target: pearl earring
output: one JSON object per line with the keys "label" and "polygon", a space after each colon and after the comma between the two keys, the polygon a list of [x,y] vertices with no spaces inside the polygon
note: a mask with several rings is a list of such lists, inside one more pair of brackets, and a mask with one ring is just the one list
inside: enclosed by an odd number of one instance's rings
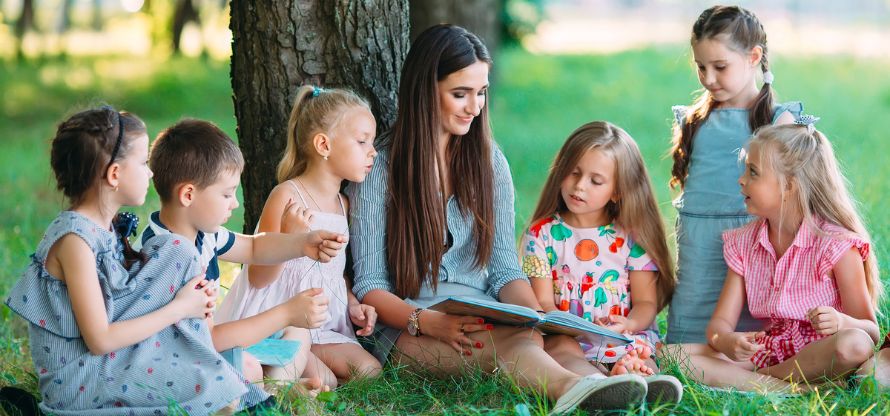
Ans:
{"label": "pearl earring", "polygon": [[328,156],[324,156],[323,159],[326,161],[329,159]]}

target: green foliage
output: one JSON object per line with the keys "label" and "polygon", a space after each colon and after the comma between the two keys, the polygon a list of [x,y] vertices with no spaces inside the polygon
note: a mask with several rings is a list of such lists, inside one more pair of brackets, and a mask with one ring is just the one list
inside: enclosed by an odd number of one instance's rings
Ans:
{"label": "green foliage", "polygon": [[[227,63],[202,60],[176,59],[159,63],[140,58],[109,57],[0,66],[0,145],[0,170],[5,198],[0,199],[0,292],[3,298],[26,265],[47,224],[66,203],[57,193],[48,166],[48,145],[56,124],[67,114],[92,104],[105,102],[134,112],[145,120],[151,137],[183,116],[213,120],[234,138],[235,128]],[[571,131],[589,120],[608,120],[626,129],[641,145],[666,222],[671,225],[674,215],[667,183],[670,161],[664,158],[670,142],[671,105],[689,103],[698,85],[684,47],[597,56],[538,56],[516,49],[503,49],[497,63],[491,106],[495,135],[512,166],[516,191],[517,232],[526,226],[553,156]],[[890,131],[890,78],[886,77],[890,62],[846,57],[785,58],[778,56],[771,58],[781,99],[803,100],[807,112],[823,117],[818,126],[832,141],[865,215],[879,260],[889,258],[890,219],[881,213],[890,201],[890,184],[884,179],[889,169],[883,159],[885,132]],[[280,392],[281,413],[376,414],[522,415],[544,415],[550,406],[542,396],[518,388],[511,378],[499,371],[470,370],[458,377],[437,378],[401,367],[387,366],[379,379],[357,381],[314,400],[292,392]],[[745,395],[706,389],[687,380],[684,401],[674,411],[679,414],[890,414],[890,395],[875,393],[873,380],[867,379],[846,389],[835,388],[796,398],[784,398],[774,395]],[[0,306],[0,385],[16,384],[36,392],[36,382],[27,348],[26,326],[4,306]],[[144,219],[159,205],[152,189],[145,205],[134,210]],[[631,410],[636,414],[667,414],[672,410],[664,406]],[[668,371],[679,376],[680,361],[665,362]],[[240,211],[227,226],[238,231],[241,227]],[[887,328],[888,302],[883,302],[882,327]]]}

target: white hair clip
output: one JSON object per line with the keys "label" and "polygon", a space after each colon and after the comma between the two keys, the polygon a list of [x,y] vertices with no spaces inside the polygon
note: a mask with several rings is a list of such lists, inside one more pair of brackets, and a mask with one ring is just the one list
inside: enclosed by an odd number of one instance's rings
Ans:
{"label": "white hair clip", "polygon": [[820,120],[820,118],[812,115],[807,114],[803,114],[795,119],[794,124],[802,126],[806,126],[808,133],[812,134],[815,129],[814,124]]}
{"label": "white hair clip", "polygon": [[772,72],[769,70],[763,72],[763,80],[764,84],[773,84],[774,80],[774,76]]}

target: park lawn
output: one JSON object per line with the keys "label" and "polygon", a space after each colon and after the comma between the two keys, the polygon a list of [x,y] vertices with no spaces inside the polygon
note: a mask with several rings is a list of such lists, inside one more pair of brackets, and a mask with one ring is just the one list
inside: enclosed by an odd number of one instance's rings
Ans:
{"label": "park lawn", "polygon": [[[0,164],[4,198],[0,199],[0,294],[5,295],[25,266],[46,225],[65,204],[55,189],[48,165],[48,142],[59,119],[77,109],[103,101],[134,112],[147,122],[150,137],[183,116],[211,119],[234,137],[235,127],[227,62],[178,59],[157,63],[143,58],[105,57],[0,65],[0,132]],[[674,215],[667,183],[670,161],[664,157],[669,146],[671,105],[689,103],[698,85],[685,48],[678,47],[598,56],[541,56],[510,48],[498,56],[492,82],[491,112],[496,138],[511,164],[516,190],[516,221],[518,233],[528,220],[553,156],[571,131],[588,120],[607,120],[625,128],[639,143],[652,176],[666,223],[673,224]],[[890,251],[883,243],[890,237],[890,219],[881,214],[890,199],[890,186],[884,178],[890,171],[884,160],[884,133],[890,130],[890,77],[890,61],[844,57],[784,58],[780,56],[771,58],[781,99],[803,100],[806,111],[823,117],[818,126],[835,143],[836,151],[864,213],[879,261],[888,258]],[[547,409],[546,400],[528,391],[520,391],[507,375],[476,370],[459,377],[439,380],[389,365],[380,379],[358,381],[312,401],[286,392],[278,395],[288,410],[350,414],[405,413],[446,414],[541,414]],[[869,381],[846,390],[835,388],[798,398],[784,399],[774,395],[742,395],[710,391],[690,382],[677,413],[702,414],[792,414],[815,413],[850,414],[890,414],[890,394],[877,395]],[[27,350],[26,326],[3,305],[0,309],[0,385],[15,384],[37,389]],[[145,205],[135,210],[143,219],[159,205],[152,189]],[[668,413],[666,408],[634,409],[636,413]],[[241,230],[240,210],[227,227]],[[888,319],[881,318],[882,327],[888,327]],[[888,312],[888,301],[881,308]]]}

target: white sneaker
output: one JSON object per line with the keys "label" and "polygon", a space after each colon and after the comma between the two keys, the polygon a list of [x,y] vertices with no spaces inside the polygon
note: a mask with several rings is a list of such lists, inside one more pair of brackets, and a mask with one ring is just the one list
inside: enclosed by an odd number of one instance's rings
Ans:
{"label": "white sneaker", "polygon": [[646,396],[647,390],[647,385],[644,379],[638,375],[627,374],[608,377],[599,377],[587,376],[583,377],[563,395],[559,398],[549,415],[558,415],[570,412],[579,407],[585,410],[621,410],[626,409],[631,405],[641,403]]}
{"label": "white sneaker", "polygon": [[646,399],[647,403],[678,403],[682,400],[683,390],[682,384],[675,376],[661,374],[645,377],[648,389]]}

